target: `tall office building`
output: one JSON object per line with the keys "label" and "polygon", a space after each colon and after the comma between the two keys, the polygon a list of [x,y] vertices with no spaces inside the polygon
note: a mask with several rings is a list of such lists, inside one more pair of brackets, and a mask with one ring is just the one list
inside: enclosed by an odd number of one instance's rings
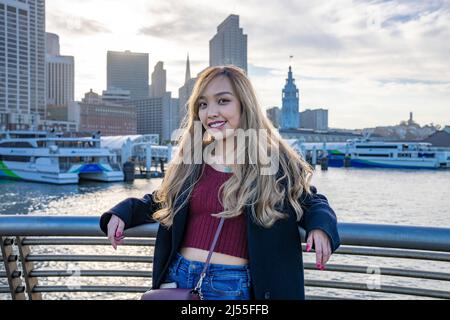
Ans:
{"label": "tall office building", "polygon": [[50,106],[62,106],[67,107],[70,101],[74,101],[74,56],[61,56],[60,53],[59,37],[55,34],[46,33],[46,46],[47,52],[46,56],[47,74],[46,88],[47,96],[47,108]]}
{"label": "tall office building", "polygon": [[137,134],[158,134],[161,143],[164,143],[171,139],[172,132],[179,127],[176,121],[176,114],[178,110],[178,99],[171,98],[171,92],[166,92],[162,97],[150,98],[119,102],[121,105],[128,106],[135,106],[136,110],[136,116]]}
{"label": "tall office building", "polygon": [[281,128],[284,129],[295,128],[295,129],[299,128],[299,91],[295,84],[295,79],[293,78],[291,66],[289,66],[288,78],[286,79],[286,83],[282,92],[282,97],[281,120]]}
{"label": "tall office building", "polygon": [[46,56],[47,66],[47,105],[67,106],[69,102],[74,101],[74,56]]}
{"label": "tall office building", "polygon": [[166,70],[164,70],[162,61],[159,61],[155,66],[151,78],[152,79],[150,96],[153,98],[161,97],[165,94],[166,90]]}
{"label": "tall office building", "polygon": [[316,109],[312,110],[308,109],[300,113],[300,127],[302,128],[318,130],[328,130],[328,110],[320,108],[321,109]]}
{"label": "tall office building", "polygon": [[0,0],[0,128],[21,129],[36,128],[40,119],[45,118],[45,26],[45,0]]}
{"label": "tall office building", "polygon": [[149,55],[146,53],[135,53],[128,51],[123,52],[107,51],[107,90],[113,89],[122,89],[130,91],[130,97],[132,100],[137,99],[144,99],[149,97]]}
{"label": "tall office building", "polygon": [[57,34],[51,33],[46,32],[46,53],[47,55],[56,56],[60,55],[60,50],[59,37]]}
{"label": "tall office building", "polygon": [[247,35],[243,34],[243,29],[239,27],[239,15],[229,15],[217,28],[217,34],[209,41],[210,57],[210,66],[225,65],[231,64],[241,68],[247,72]]}

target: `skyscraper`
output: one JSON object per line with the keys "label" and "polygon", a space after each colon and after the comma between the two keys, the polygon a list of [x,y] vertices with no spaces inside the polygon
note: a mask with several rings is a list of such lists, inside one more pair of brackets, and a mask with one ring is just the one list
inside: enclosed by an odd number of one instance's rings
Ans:
{"label": "skyscraper", "polygon": [[132,100],[137,99],[144,99],[149,97],[149,55],[146,53],[135,53],[128,51],[123,52],[107,51],[107,90],[116,89],[130,90],[130,97]]}
{"label": "skyscraper", "polygon": [[151,92],[150,94],[152,98],[162,97],[165,94],[166,90],[166,70],[164,70],[162,61],[159,61],[155,66],[151,77],[152,79],[151,88]]}
{"label": "skyscraper", "polygon": [[57,34],[51,33],[46,32],[46,53],[47,55],[56,56],[60,55],[60,50],[59,37]]}
{"label": "skyscraper", "polygon": [[47,66],[47,104],[50,105],[67,106],[69,102],[74,101],[74,56],[46,56]]}
{"label": "skyscraper", "polygon": [[247,72],[247,35],[243,34],[243,29],[239,27],[239,15],[229,15],[217,28],[217,34],[209,41],[210,57],[210,66],[225,65],[231,64],[241,68]]}
{"label": "skyscraper", "polygon": [[300,127],[302,128],[318,130],[328,130],[328,110],[322,108],[313,110],[307,109],[300,113]]}
{"label": "skyscraper", "polygon": [[61,56],[60,53],[59,37],[55,34],[46,33],[46,47],[47,55],[46,53],[47,76],[46,86],[47,98],[47,106],[56,106],[67,107],[70,101],[74,101],[74,56]]}
{"label": "skyscraper", "polygon": [[158,134],[160,141],[163,143],[171,139],[172,131],[178,128],[178,126],[176,114],[178,110],[178,99],[171,98],[171,92],[165,92],[163,96],[129,101],[121,101],[120,104],[126,106],[135,106],[136,110],[136,114],[137,134]]}
{"label": "skyscraper", "polygon": [[293,78],[291,66],[289,66],[288,78],[286,79],[286,83],[282,92],[282,97],[281,120],[281,129],[295,128],[299,128],[299,91],[295,84],[295,79]]}
{"label": "skyscraper", "polygon": [[13,129],[26,129],[37,125],[39,120],[45,118],[45,0],[0,0],[0,126]]}

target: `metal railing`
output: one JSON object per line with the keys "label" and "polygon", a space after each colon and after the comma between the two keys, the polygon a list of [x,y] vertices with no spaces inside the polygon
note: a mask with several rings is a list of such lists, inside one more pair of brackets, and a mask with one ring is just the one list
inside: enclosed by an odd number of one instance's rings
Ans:
{"label": "metal railing", "polygon": [[[153,258],[150,253],[121,255],[115,254],[105,254],[105,250],[112,250],[109,242],[99,228],[99,218],[90,216],[7,216],[0,216],[0,230],[2,258],[0,272],[0,299],[5,299],[5,295],[9,295],[13,299],[43,299],[43,294],[54,293],[141,293],[149,289],[150,282],[143,286],[143,282],[151,279],[151,265]],[[379,294],[378,298],[384,299],[388,295],[398,295],[402,299],[406,297],[415,298],[450,299],[450,228],[441,228],[366,224],[340,223],[338,227],[341,239],[341,246],[335,253],[324,271],[315,271],[314,253],[304,253],[305,283],[308,299],[339,299],[372,298],[366,294]],[[154,245],[158,224],[149,224],[126,230],[123,248],[143,248],[151,250]],[[75,275],[78,279],[88,278],[95,279],[107,277],[106,285],[66,285],[45,283],[44,279],[66,279]],[[94,269],[77,267],[75,274],[73,268],[54,269],[51,263],[72,263],[96,265],[103,262],[108,263],[109,268]],[[70,248],[89,248],[100,247],[102,254],[82,254],[70,252]],[[127,282],[121,285],[108,285],[115,279],[128,279],[135,278],[140,285],[131,285]],[[112,264],[123,266],[131,263],[140,267],[120,269],[110,269]],[[373,267],[373,262],[366,263],[369,258],[382,259]],[[381,284],[387,278],[393,279],[394,285]],[[57,247],[67,249],[68,252],[55,254]],[[325,294],[321,292],[310,295],[307,292],[325,290]],[[398,266],[398,261],[407,261],[406,266]],[[422,270],[424,264],[436,270]],[[364,265],[354,265],[354,261],[362,261]],[[313,272],[320,272],[319,277],[313,278]],[[358,275],[362,277],[362,281],[354,282]],[[401,284],[399,279],[407,279],[406,284]],[[393,261],[394,267],[389,266],[388,259]],[[304,231],[300,229],[301,235],[304,241]],[[344,263],[334,263],[341,258]],[[416,262],[420,268],[411,265]],[[329,280],[324,275],[329,274]]]}

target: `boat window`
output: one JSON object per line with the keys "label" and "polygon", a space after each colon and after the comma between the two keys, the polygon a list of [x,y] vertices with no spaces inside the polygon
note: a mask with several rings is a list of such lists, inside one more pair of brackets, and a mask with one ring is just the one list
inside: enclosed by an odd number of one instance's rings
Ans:
{"label": "boat window", "polygon": [[9,141],[11,142],[6,142],[0,143],[0,147],[7,148],[28,148],[33,146],[28,142],[13,142]]}
{"label": "boat window", "polygon": [[358,154],[359,157],[389,157],[389,154]]}
{"label": "boat window", "polygon": [[418,156],[420,158],[433,158],[435,157],[435,153],[420,153],[419,151]]}
{"label": "boat window", "polygon": [[385,145],[387,146],[379,145],[357,145],[356,148],[359,149],[397,149],[397,146],[395,145]]}
{"label": "boat window", "polygon": [[401,158],[411,158],[411,153],[398,153],[398,157]]}
{"label": "boat window", "polygon": [[82,164],[84,163],[83,158],[79,157],[59,157],[59,168],[62,170],[66,170],[70,169],[73,165]]}
{"label": "boat window", "polygon": [[4,161],[24,162],[28,162],[30,161],[30,157],[26,156],[21,156],[3,155],[2,157],[1,155],[1,160]]}

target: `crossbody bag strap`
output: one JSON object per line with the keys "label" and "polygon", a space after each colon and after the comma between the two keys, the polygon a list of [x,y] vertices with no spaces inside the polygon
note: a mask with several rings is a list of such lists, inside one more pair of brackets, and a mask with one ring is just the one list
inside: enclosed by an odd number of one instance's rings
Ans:
{"label": "crossbody bag strap", "polygon": [[223,226],[225,218],[224,220],[223,216],[220,221],[213,240],[212,244],[211,244],[207,259],[206,261],[198,282],[195,288],[195,290],[199,291],[203,280],[206,275],[207,270],[209,266],[211,257],[212,255],[217,242]]}

